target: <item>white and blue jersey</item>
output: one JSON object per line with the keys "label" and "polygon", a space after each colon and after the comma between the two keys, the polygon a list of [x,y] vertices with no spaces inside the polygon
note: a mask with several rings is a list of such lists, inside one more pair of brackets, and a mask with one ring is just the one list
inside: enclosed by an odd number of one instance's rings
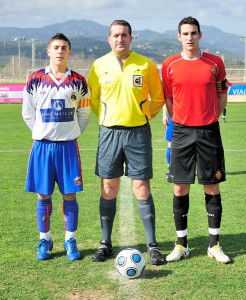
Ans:
{"label": "white and blue jersey", "polygon": [[60,79],[56,79],[51,72],[49,66],[31,74],[25,87],[24,92],[22,112],[23,118],[25,122],[32,132],[32,138],[35,140],[32,149],[29,160],[26,182],[26,191],[47,195],[52,195],[56,181],[62,194],[68,194],[75,193],[83,189],[81,163],[77,140],[80,135],[88,124],[90,116],[90,108],[87,96],[87,84],[85,78],[81,75],[71,70],[67,70],[66,74]]}
{"label": "white and blue jersey", "polygon": [[25,122],[32,132],[32,138],[35,140],[40,140],[44,139],[52,141],[66,141],[73,140],[79,137],[81,133],[85,128],[89,121],[90,111],[89,101],[86,97],[88,92],[86,80],[83,76],[71,70],[67,70],[66,74],[59,80],[54,77],[48,65],[46,68],[37,71],[31,74],[24,89],[23,96],[23,101],[22,114]]}

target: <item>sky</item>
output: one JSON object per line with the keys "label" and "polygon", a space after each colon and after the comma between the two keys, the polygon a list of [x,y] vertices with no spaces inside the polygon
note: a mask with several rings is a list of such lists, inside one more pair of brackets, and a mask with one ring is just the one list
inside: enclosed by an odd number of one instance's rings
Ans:
{"label": "sky", "polygon": [[148,29],[162,33],[168,30],[176,30],[180,19],[189,16],[195,17],[199,21],[202,31],[202,25],[214,26],[225,32],[246,36],[246,0],[151,0],[76,0],[72,1],[62,0],[59,1],[51,0],[46,1],[42,0],[0,0],[0,5],[1,9],[0,16],[0,27],[40,28],[51,24],[60,23],[71,20],[91,20],[100,24],[109,26],[112,21],[116,19],[122,19],[126,20],[131,24],[133,31]]}

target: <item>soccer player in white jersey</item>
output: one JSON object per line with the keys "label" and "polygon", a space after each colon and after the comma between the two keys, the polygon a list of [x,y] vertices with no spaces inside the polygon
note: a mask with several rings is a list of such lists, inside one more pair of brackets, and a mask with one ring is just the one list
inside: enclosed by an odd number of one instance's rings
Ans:
{"label": "soccer player in white jersey", "polygon": [[67,68],[67,62],[71,53],[71,44],[68,38],[62,33],[58,33],[52,37],[48,43],[47,52],[50,58],[50,65],[43,69],[38,70],[29,76],[27,83],[24,89],[22,112],[23,118],[32,133],[32,137],[34,141],[29,160],[26,182],[26,191],[37,193],[38,200],[36,208],[37,223],[40,234],[37,250],[37,260],[45,260],[50,258],[50,251],[53,247],[53,243],[50,231],[50,220],[52,212],[52,196],[56,182],[63,197],[63,208],[65,231],[65,237],[64,248],[67,254],[68,260],[76,260],[81,257],[76,244],[76,232],[78,224],[78,214],[79,210],[76,198],[76,192],[83,191],[82,173],[81,164],[77,140],[89,122],[90,114],[90,108],[87,96],[87,82],[83,76]]}

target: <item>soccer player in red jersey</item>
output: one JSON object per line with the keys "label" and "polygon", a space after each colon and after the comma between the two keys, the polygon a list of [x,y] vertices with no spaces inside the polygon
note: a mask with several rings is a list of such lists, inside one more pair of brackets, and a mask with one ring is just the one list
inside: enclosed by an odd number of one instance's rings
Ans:
{"label": "soccer player in red jersey", "polygon": [[195,183],[195,175],[197,170],[198,183],[204,187],[206,209],[208,218],[209,238],[208,256],[213,258],[222,263],[227,263],[231,260],[223,251],[219,244],[219,238],[222,208],[219,183],[226,180],[225,172],[224,153],[218,120],[227,102],[227,91],[225,66],[221,58],[202,51],[199,44],[202,34],[199,23],[194,17],[186,17],[180,21],[178,28],[178,38],[182,45],[182,52],[166,59],[162,65],[162,75],[167,108],[174,123],[170,169],[168,181],[174,183],[173,210],[177,236],[177,241],[173,251],[166,258],[167,262],[176,261],[189,255],[189,250],[187,240],[187,220],[189,208],[189,200],[190,184]]}

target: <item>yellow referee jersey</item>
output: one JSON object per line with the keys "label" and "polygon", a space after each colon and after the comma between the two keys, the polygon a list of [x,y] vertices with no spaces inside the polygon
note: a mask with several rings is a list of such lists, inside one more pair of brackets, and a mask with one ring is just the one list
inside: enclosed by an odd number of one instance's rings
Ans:
{"label": "yellow referee jersey", "polygon": [[88,80],[88,85],[91,91],[90,102],[91,108],[99,118],[99,124],[107,127],[116,126],[121,126],[132,127],[144,125],[149,120],[155,116],[163,106],[165,102],[162,85],[158,71],[154,63],[146,57],[132,51],[126,60],[123,65],[117,56],[109,53],[95,61],[90,70]]}

